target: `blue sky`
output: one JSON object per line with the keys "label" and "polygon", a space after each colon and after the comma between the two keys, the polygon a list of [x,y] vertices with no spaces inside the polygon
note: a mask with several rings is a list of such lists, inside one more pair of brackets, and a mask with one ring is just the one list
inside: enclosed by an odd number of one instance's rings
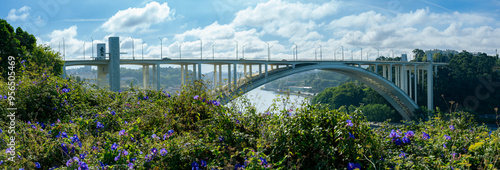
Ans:
{"label": "blue sky", "polygon": [[[203,57],[212,57],[212,45],[215,51],[214,58],[235,58],[236,41],[238,41],[239,56],[245,55],[247,59],[260,59],[267,58],[267,42],[272,45],[271,56],[275,59],[292,59],[293,44],[297,44],[300,59],[314,59],[316,50],[321,45],[324,59],[341,58],[341,46],[343,46],[346,59],[359,58],[362,52],[363,58],[375,59],[378,50],[385,56],[411,52],[414,48],[429,49],[444,49],[465,50],[473,52],[479,51],[494,55],[495,49],[500,48],[500,0],[467,1],[463,0],[448,1],[442,0],[391,0],[385,1],[363,0],[346,1],[336,0],[317,0],[311,1],[289,0],[230,0],[212,1],[198,0],[154,1],[114,1],[92,0],[81,1],[59,0],[18,0],[14,1],[2,0],[0,16],[15,27],[21,27],[37,37],[38,43],[50,45],[55,51],[59,51],[59,44],[65,38],[66,54],[67,59],[84,59],[83,50],[87,60],[91,54],[91,36],[94,40],[94,45],[100,42],[106,42],[109,36],[120,36],[122,52],[128,52],[121,58],[132,58],[132,50],[136,57],[141,57],[143,44],[145,58],[160,58],[160,49],[163,50],[163,57],[179,58],[179,44],[182,44],[182,58],[200,58],[200,38],[203,42]],[[159,37],[163,43],[162,49]]]}

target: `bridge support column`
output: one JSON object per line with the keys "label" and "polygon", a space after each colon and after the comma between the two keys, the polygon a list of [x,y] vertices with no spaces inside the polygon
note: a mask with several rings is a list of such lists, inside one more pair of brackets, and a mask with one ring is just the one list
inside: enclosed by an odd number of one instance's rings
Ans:
{"label": "bridge support column", "polygon": [[244,69],[243,67],[244,72],[243,77],[247,77],[247,65],[244,65]]}
{"label": "bridge support column", "polygon": [[377,74],[378,74],[378,66],[379,65],[375,64],[374,72]]}
{"label": "bridge support column", "polygon": [[234,64],[234,71],[233,69],[234,75],[234,87],[236,90],[237,86],[237,79],[238,81],[237,76],[237,64]]}
{"label": "bridge support column", "polygon": [[259,77],[262,76],[262,64],[259,64]]}
{"label": "bridge support column", "polygon": [[222,65],[218,65],[219,67],[219,72],[218,72],[219,74],[218,79],[219,77],[218,84],[218,85],[222,85]]}
{"label": "bridge support column", "polygon": [[399,70],[399,66],[395,66],[395,71],[394,69],[395,73],[394,79],[396,86],[400,87],[400,83],[399,80],[400,76],[399,72],[400,74]]}
{"label": "bridge support column", "polygon": [[189,79],[188,78],[189,74],[188,70],[189,72],[188,67],[189,65],[186,64],[185,66],[184,73],[184,78],[185,84],[189,83]]}
{"label": "bridge support column", "polygon": [[249,76],[251,79],[252,75],[252,65],[249,65]]}
{"label": "bridge support column", "polygon": [[97,66],[98,78],[98,83],[97,81],[98,87],[103,88],[108,85],[106,81],[106,76],[108,73],[108,66],[106,65],[99,65]]}
{"label": "bridge support column", "polygon": [[143,65],[143,88],[146,89],[148,88],[149,82],[149,65]]}
{"label": "bridge support column", "polygon": [[231,82],[232,84],[231,79],[231,64],[228,64],[228,91],[231,91]]}
{"label": "bridge support column", "polygon": [[214,69],[213,82],[213,87],[214,89],[217,88],[218,84],[217,79],[217,65],[214,65]]}
{"label": "bridge support column", "polygon": [[407,86],[408,88],[407,76],[407,72],[406,65],[403,65],[402,69],[403,73],[402,75],[403,77],[402,81],[403,81],[402,87],[403,85],[403,91],[407,94],[408,94],[408,90]]}
{"label": "bridge support column", "polygon": [[395,82],[393,81],[392,70],[392,64],[390,64],[388,70],[388,75],[389,73],[388,78],[391,82]]}
{"label": "bridge support column", "polygon": [[268,64],[265,64],[265,76],[267,82],[268,72]]}
{"label": "bridge support column", "polygon": [[62,78],[65,79],[66,77],[66,66],[63,66],[63,71]]}
{"label": "bridge support column", "polygon": [[108,40],[110,53],[109,72],[110,90],[116,92],[120,90],[120,48],[119,37],[109,37]]}
{"label": "bridge support column", "polygon": [[418,81],[417,78],[418,73],[417,69],[418,67],[416,64],[414,67],[414,100],[418,107],[417,98]]}
{"label": "bridge support column", "polygon": [[433,109],[433,67],[432,60],[431,62],[428,66],[427,73],[427,101],[428,109],[432,111]]}
{"label": "bridge support column", "polygon": [[201,80],[202,79],[201,75],[202,77],[201,63],[199,63],[198,66],[198,80]]}
{"label": "bridge support column", "polygon": [[155,67],[157,67],[156,76],[156,88],[159,92],[161,86],[160,85],[160,64],[156,64],[158,65]]}
{"label": "bridge support column", "polygon": [[193,73],[192,78],[194,83],[194,80],[198,79],[197,78],[197,71],[196,64],[193,64]]}
{"label": "bridge support column", "polygon": [[183,86],[185,82],[184,77],[184,65],[181,65],[180,69],[181,73],[181,86]]}
{"label": "bridge support column", "polygon": [[153,89],[156,89],[157,81],[158,81],[156,75],[157,77],[157,70],[158,72],[157,67],[156,65],[152,65],[153,78],[153,82],[152,82],[153,84],[151,85]]}
{"label": "bridge support column", "polygon": [[382,66],[383,70],[383,74],[382,72],[383,77],[387,79],[387,66],[385,65]]}

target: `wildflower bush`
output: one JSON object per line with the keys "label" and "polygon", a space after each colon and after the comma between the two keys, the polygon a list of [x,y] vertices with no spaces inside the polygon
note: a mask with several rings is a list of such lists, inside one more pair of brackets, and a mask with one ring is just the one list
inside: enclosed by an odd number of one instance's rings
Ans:
{"label": "wildflower bush", "polygon": [[[381,169],[389,168],[416,169],[443,169],[454,168],[487,169],[499,168],[499,130],[490,132],[486,127],[475,125],[467,113],[438,114],[424,122],[407,122],[401,126],[392,126],[385,124],[379,128],[370,128],[363,114],[356,112],[349,114],[320,105],[308,105],[280,110],[275,107],[264,113],[258,113],[252,108],[239,108],[222,105],[217,97],[209,94],[203,82],[196,82],[191,86],[187,86],[178,92],[173,92],[132,89],[128,91],[116,92],[94,88],[90,85],[54,76],[50,72],[25,74],[16,85],[16,107],[18,108],[14,128],[10,128],[10,119],[6,96],[8,91],[6,82],[0,82],[1,105],[0,116],[0,168],[51,169],[251,169]],[[9,144],[15,141],[15,147]]]}

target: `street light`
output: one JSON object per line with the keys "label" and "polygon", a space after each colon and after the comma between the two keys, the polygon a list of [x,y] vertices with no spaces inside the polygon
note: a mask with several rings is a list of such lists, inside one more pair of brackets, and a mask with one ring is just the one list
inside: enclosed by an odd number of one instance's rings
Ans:
{"label": "street light", "polygon": [[144,56],[143,53],[144,55],[143,50],[143,46],[145,42],[146,41],[143,41],[142,46],[142,59],[144,59]]}
{"label": "street light", "polygon": [[242,58],[245,59],[244,55],[245,51],[245,46],[248,44],[245,43],[242,47]]}
{"label": "street light", "polygon": [[273,46],[269,46],[271,45],[267,42],[264,42],[267,44],[268,48],[268,61],[270,61],[270,48]]}
{"label": "street light", "polygon": [[198,40],[200,40],[200,61],[202,58],[202,46],[203,48],[202,44],[202,41],[199,37]]}
{"label": "street light", "polygon": [[336,61],[336,51],[341,47],[339,47],[335,49],[334,52],[334,61]]}
{"label": "street light", "polygon": [[318,44],[315,44],[319,46],[320,52],[320,59],[322,62],[322,46]]}
{"label": "street light", "polygon": [[92,42],[92,55],[91,53],[92,57],[90,58],[93,58],[94,51],[93,50],[93,41],[94,41],[92,37],[91,36]]}
{"label": "street light", "polygon": [[162,56],[162,38],[159,38],[161,42],[161,55],[160,59],[164,58]]}
{"label": "street light", "polygon": [[180,58],[179,58],[180,60],[182,55],[180,54],[182,54],[181,47],[184,42],[180,42],[182,43],[179,43],[179,54]]}
{"label": "street light", "polygon": [[236,60],[238,60],[238,49],[239,45],[238,47],[238,41],[234,40],[236,43]]}
{"label": "street light", "polygon": [[368,60],[369,52],[372,50],[368,50],[366,54],[367,58],[367,62]]}
{"label": "street light", "polygon": [[359,48],[361,49],[360,53],[361,57],[360,55],[360,61],[362,61],[362,49],[364,48],[360,47]]}
{"label": "street light", "polygon": [[344,47],[341,45],[340,45],[342,49],[342,61],[344,61]]}
{"label": "street light", "polygon": [[83,43],[83,49],[84,61],[85,59],[85,40]]}
{"label": "street light", "polygon": [[133,54],[133,60],[135,60],[135,50],[134,43],[135,45],[134,40],[134,38],[132,38],[132,42],[133,52],[132,50]]}
{"label": "street light", "polygon": [[317,49],[319,48],[315,48],[315,61],[317,61]]}
{"label": "street light", "polygon": [[294,43],[293,45],[295,45],[295,59],[297,62],[298,58],[297,51],[298,49],[297,44]]}
{"label": "street light", "polygon": [[215,41],[212,46],[212,49],[213,59],[214,61],[214,45],[216,45]]}

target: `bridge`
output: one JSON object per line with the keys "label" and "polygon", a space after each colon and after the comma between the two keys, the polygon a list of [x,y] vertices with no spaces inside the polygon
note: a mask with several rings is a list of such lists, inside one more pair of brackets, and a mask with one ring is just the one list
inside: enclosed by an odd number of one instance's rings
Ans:
{"label": "bridge", "polygon": [[[417,91],[418,83],[427,84],[427,108],[433,109],[433,76],[437,71],[437,66],[445,66],[447,63],[392,61],[301,61],[267,60],[234,60],[226,59],[220,60],[208,59],[204,60],[200,59],[170,59],[166,60],[156,59],[140,60],[120,59],[119,37],[110,37],[108,42],[110,51],[109,53],[102,51],[98,52],[98,56],[103,56],[109,54],[109,61],[104,57],[100,60],[81,60],[65,61],[63,77],[66,75],[65,71],[67,66],[90,65],[98,66],[98,87],[106,87],[106,75],[109,74],[109,86],[112,91],[116,91],[120,90],[120,65],[143,65],[143,84],[145,89],[149,80],[149,67],[152,66],[153,76],[153,87],[160,91],[159,78],[159,69],[161,64],[181,65],[181,81],[182,85],[188,82],[188,67],[191,66],[193,73],[192,80],[200,80],[202,76],[201,71],[203,65],[214,65],[214,84],[222,85],[222,65],[227,66],[228,79],[226,85],[219,89],[223,89],[226,93],[225,101],[231,100],[233,95],[240,92],[245,93],[274,80],[298,73],[317,69],[331,71],[346,75],[362,82],[376,91],[380,94],[401,114],[404,119],[409,120],[415,118],[413,111],[419,108],[417,104]],[[239,65],[243,65],[243,77],[238,79],[237,74],[237,69]],[[258,72],[251,71],[253,67],[258,67]],[[382,74],[379,74],[378,67],[382,67]]]}

